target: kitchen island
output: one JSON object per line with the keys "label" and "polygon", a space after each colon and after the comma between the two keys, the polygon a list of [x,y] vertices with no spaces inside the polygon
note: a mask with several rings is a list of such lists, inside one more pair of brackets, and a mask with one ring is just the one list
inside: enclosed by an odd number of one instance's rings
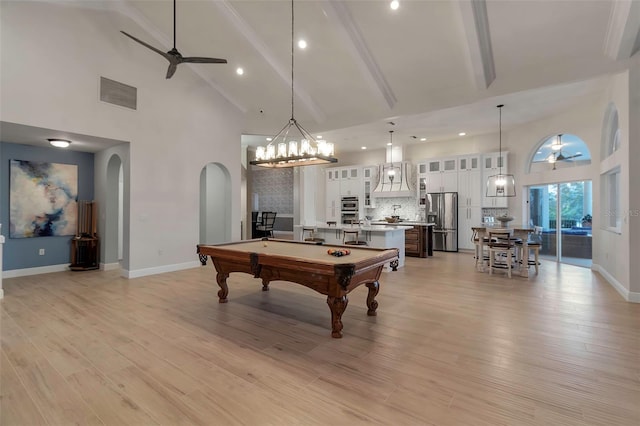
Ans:
{"label": "kitchen island", "polygon": [[402,221],[395,223],[389,223],[385,221],[374,221],[371,225],[401,225],[411,227],[405,230],[405,256],[426,258],[428,256],[433,256],[433,231],[435,223],[431,222],[415,221]]}
{"label": "kitchen island", "polygon": [[[345,225],[341,224],[331,225],[324,223],[319,223],[315,225],[306,225],[303,227],[315,227],[315,237],[321,238],[325,240],[326,244],[343,244],[343,230],[359,230],[358,239],[367,242],[368,247],[381,248],[396,248],[399,252],[399,259],[398,267],[404,267],[405,249],[405,231],[408,229],[413,229],[413,225],[391,224],[386,223],[383,225],[370,224],[370,226],[358,225]],[[302,240],[302,225],[294,225],[294,238],[297,240]],[[385,265],[385,271],[391,271],[390,265]]]}

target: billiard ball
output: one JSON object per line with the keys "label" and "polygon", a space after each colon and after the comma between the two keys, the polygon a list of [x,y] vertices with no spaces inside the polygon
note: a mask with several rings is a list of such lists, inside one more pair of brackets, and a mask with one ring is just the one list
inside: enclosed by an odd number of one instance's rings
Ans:
{"label": "billiard ball", "polygon": [[264,243],[263,241],[263,247],[267,247],[268,245],[269,244],[265,241]]}

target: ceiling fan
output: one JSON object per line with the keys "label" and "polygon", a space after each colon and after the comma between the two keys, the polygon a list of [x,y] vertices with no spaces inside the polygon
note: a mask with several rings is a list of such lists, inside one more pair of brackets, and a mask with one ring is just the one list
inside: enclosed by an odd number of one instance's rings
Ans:
{"label": "ceiling fan", "polygon": [[169,61],[169,67],[167,71],[166,78],[167,79],[171,78],[174,74],[179,64],[184,63],[227,63],[226,59],[202,57],[183,57],[180,52],[176,48],[176,0],[173,0],[173,6],[174,10],[173,17],[173,48],[166,53],[154,47],[123,31],[120,32],[151,50],[161,55]]}
{"label": "ceiling fan", "polygon": [[563,145],[561,139],[563,134],[559,134],[557,140],[551,146],[551,152],[544,160],[538,162],[547,162],[553,164],[553,170],[557,169],[556,168],[556,163],[562,161],[569,161],[574,158],[582,156],[581,152],[571,155],[565,155],[562,149]]}

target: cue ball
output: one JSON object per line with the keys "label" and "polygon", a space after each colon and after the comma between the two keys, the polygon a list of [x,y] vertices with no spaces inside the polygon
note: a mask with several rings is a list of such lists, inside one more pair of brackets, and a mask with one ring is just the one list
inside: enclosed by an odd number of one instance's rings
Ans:
{"label": "cue ball", "polygon": [[263,243],[264,248],[265,247],[269,246],[268,245],[266,241]]}

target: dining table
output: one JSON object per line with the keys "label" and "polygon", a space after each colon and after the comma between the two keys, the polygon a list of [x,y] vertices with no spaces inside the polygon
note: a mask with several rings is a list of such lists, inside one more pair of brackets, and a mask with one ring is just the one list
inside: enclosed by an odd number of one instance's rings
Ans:
{"label": "dining table", "polygon": [[[484,223],[477,226],[472,227],[472,230],[476,232],[479,240],[480,249],[479,252],[481,257],[484,252],[484,238],[488,236],[489,232],[509,232],[516,239],[522,239],[522,259],[529,259],[529,250],[528,243],[529,235],[534,232],[534,227],[517,224],[512,224],[504,225],[500,223]],[[525,267],[520,266],[520,274],[524,277],[529,277],[529,273],[528,262]],[[479,264],[479,268],[483,273],[485,270],[485,266],[484,261],[477,263]]]}

